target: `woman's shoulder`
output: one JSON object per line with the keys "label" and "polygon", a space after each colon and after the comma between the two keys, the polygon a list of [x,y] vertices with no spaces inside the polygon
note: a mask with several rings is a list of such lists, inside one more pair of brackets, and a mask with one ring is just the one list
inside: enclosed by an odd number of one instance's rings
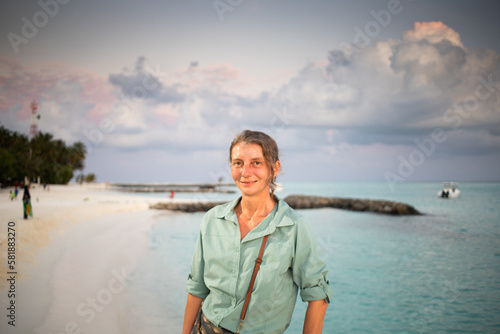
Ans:
{"label": "woman's shoulder", "polygon": [[227,231],[228,227],[232,225],[236,222],[236,215],[234,212],[234,206],[237,201],[232,201],[225,203],[216,205],[205,213],[201,221],[200,230],[202,234],[207,234],[215,233],[219,234],[223,231]]}
{"label": "woman's shoulder", "polygon": [[307,224],[307,222],[303,215],[288,205],[284,200],[280,199],[278,203],[278,210],[275,217],[282,221],[292,223],[290,224],[296,225],[300,225]]}

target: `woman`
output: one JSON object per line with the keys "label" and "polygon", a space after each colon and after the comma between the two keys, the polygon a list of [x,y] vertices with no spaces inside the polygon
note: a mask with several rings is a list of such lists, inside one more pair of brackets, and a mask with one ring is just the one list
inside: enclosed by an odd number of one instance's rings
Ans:
{"label": "woman", "polygon": [[[328,270],[319,255],[314,237],[305,220],[285,203],[274,195],[276,177],[282,167],[278,157],[278,147],[272,138],[261,132],[245,130],[233,140],[229,152],[232,178],[241,192],[241,197],[229,203],[215,207],[204,215],[193,257],[187,288],[188,295],[184,318],[183,334],[202,332],[207,333],[283,333],[289,325],[299,289],[302,300],[308,303],[304,325],[304,333],[321,333],[326,310],[332,294],[327,278]],[[242,325],[240,320],[258,255],[263,246],[262,261],[253,285]]]}
{"label": "woman", "polygon": [[29,191],[29,185],[25,185],[24,187],[23,198],[23,213],[24,219],[28,219],[28,216],[33,217],[33,212],[31,204],[31,197]]}

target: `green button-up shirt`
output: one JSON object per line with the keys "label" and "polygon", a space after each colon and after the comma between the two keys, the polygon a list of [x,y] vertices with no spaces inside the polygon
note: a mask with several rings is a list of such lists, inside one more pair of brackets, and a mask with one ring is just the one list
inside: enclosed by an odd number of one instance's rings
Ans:
{"label": "green button-up shirt", "polygon": [[202,309],[205,316],[217,326],[236,332],[244,302],[260,247],[264,236],[269,235],[262,262],[254,286],[241,333],[283,333],[290,323],[299,288],[303,302],[326,299],[329,303],[333,295],[327,277],[328,270],[319,255],[315,238],[305,219],[281,200],[275,206],[272,212],[241,240],[237,217],[234,209],[240,199],[215,207],[205,214],[201,224],[200,231],[195,248],[187,285],[187,292],[204,299]]}

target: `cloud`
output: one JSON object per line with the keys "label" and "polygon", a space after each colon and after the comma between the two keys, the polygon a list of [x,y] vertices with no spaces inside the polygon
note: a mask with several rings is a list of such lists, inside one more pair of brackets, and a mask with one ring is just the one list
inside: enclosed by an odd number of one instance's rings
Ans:
{"label": "cloud", "polygon": [[0,81],[5,88],[0,94],[0,115],[2,124],[11,129],[27,134],[29,128],[31,112],[30,104],[33,99],[38,100],[40,118],[39,125],[39,130],[52,133],[58,138],[72,142],[80,140],[82,127],[92,125],[111,109],[113,103],[116,99],[111,85],[108,84],[105,78],[81,69],[70,68],[57,64],[44,64],[38,67],[29,67],[10,59],[0,59]]}
{"label": "cloud", "polygon": [[455,46],[463,48],[464,47],[461,41],[460,34],[447,26],[442,22],[437,21],[435,22],[415,22],[413,29],[403,32],[402,36],[403,41],[410,42],[419,42],[425,40],[430,43],[435,44],[439,43],[443,41],[447,41],[451,43]]}
{"label": "cloud", "polygon": [[191,62],[190,63],[189,70],[191,70],[199,66],[199,65],[198,61],[193,61]]}
{"label": "cloud", "polygon": [[[418,147],[416,142],[428,139],[437,128],[446,133],[446,140],[437,144],[433,159],[455,156],[495,156],[500,151],[500,53],[486,49],[471,49],[464,46],[458,33],[441,22],[420,22],[402,34],[401,39],[380,40],[351,55],[344,50],[331,50],[326,59],[307,64],[279,88],[254,94],[244,92],[256,84],[241,70],[229,64],[201,65],[197,62],[188,63],[189,67],[166,71],[149,63],[145,57],[139,57],[131,68],[104,76],[78,69],[47,64],[36,68],[27,67],[15,61],[2,59],[0,63],[0,79],[4,88],[0,94],[1,122],[14,129],[29,129],[29,104],[33,98],[38,98],[42,117],[40,128],[66,140],[82,140],[101,157],[100,151],[119,152],[121,159],[144,150],[173,160],[176,155],[186,161],[189,151],[200,158],[219,151],[224,160],[228,144],[238,131],[249,128],[265,131],[275,137],[290,163],[300,166],[306,156],[323,164],[342,165],[343,173],[361,169],[364,159],[368,159],[379,175],[398,162],[398,155],[406,156]],[[292,168],[290,175],[299,175],[303,167]],[[313,169],[314,162],[306,164]]]}
{"label": "cloud", "polygon": [[133,70],[131,71],[125,69],[122,73],[109,75],[109,82],[122,90],[120,91],[127,97],[137,99],[151,100],[157,103],[181,103],[185,98],[183,94],[179,93],[175,87],[164,86],[159,77],[155,76],[151,69],[148,70],[145,57],[139,57]]}
{"label": "cloud", "polygon": [[[403,33],[401,40],[385,40],[366,47],[357,54],[349,54],[340,50],[331,50],[327,63],[312,63],[305,67],[272,98],[275,105],[287,105],[290,113],[297,117],[290,121],[292,126],[308,126],[335,129],[341,142],[368,145],[375,143],[390,145],[411,145],[416,138],[428,135],[438,127],[450,131],[460,129],[471,132],[479,131],[474,141],[478,147],[484,144],[491,145],[492,139],[498,146],[498,137],[493,136],[500,131],[499,78],[500,55],[496,51],[468,49],[462,45],[459,34],[440,22],[423,22],[414,24],[413,29]],[[491,137],[485,137],[483,133],[489,133]]]}

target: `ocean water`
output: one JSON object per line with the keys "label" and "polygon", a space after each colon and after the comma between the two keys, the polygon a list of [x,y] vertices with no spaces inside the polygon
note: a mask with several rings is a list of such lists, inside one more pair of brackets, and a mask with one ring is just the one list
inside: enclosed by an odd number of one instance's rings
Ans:
{"label": "ocean water", "polygon": [[[353,212],[335,209],[299,210],[307,219],[316,235],[322,257],[327,264],[334,297],[326,315],[323,333],[500,333],[500,183],[460,183],[461,195],[459,199],[441,199],[436,196],[441,187],[441,183],[401,183],[391,190],[386,183],[364,183],[287,183],[278,194],[282,198],[289,194],[302,194],[394,200],[411,204],[425,215],[419,216],[391,216],[362,212]],[[122,308],[119,314],[120,333],[180,333],[186,298],[185,285],[189,272],[190,262],[201,219],[202,213],[174,214],[158,211],[149,230],[149,248],[138,257],[137,265],[122,296]],[[291,325],[285,333],[301,333],[306,307],[299,296]],[[231,200],[238,194],[209,194],[209,199]],[[185,198],[204,198],[205,195],[177,194]]]}

